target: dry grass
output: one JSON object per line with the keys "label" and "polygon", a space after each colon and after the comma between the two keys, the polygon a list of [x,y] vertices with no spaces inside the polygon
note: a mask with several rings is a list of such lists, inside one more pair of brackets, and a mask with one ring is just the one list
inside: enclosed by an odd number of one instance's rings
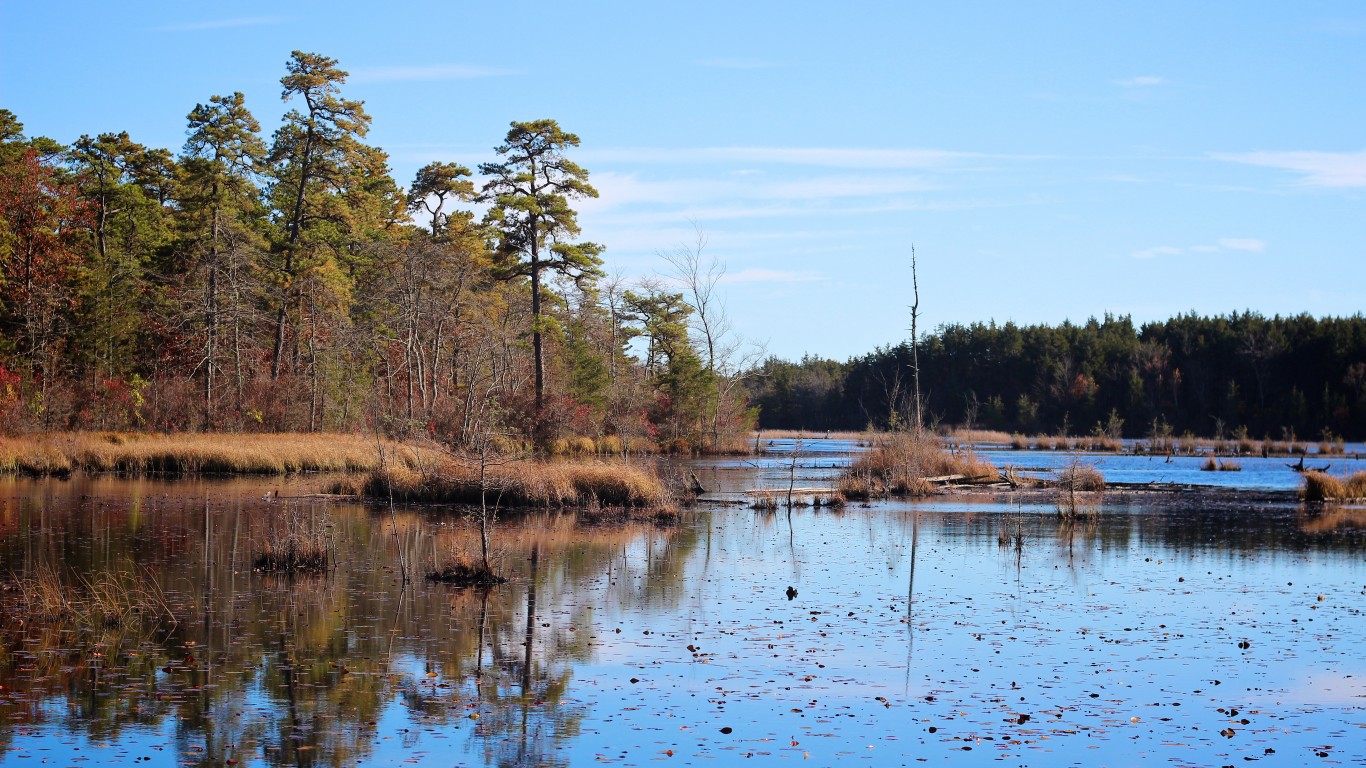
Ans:
{"label": "dry grass", "polygon": [[[170,473],[281,474],[314,471],[324,472],[373,470],[380,462],[374,438],[355,434],[187,434],[70,432],[0,438],[0,471],[45,475],[64,474],[77,469],[91,472]],[[385,440],[382,444],[392,461],[409,467],[421,465],[423,458],[412,448]]]}
{"label": "dry grass", "polygon": [[447,564],[444,568],[430,572],[425,576],[428,581],[438,582],[458,586],[493,586],[504,583],[508,580],[496,574],[492,569],[463,558],[457,561]]}
{"label": "dry grass", "polygon": [[861,500],[890,494],[920,496],[932,494],[937,488],[934,478],[957,476],[972,481],[998,478],[997,468],[968,451],[950,451],[945,449],[939,439],[932,434],[906,432],[883,436],[875,440],[871,448],[858,456],[849,469],[842,475],[838,487],[839,494],[847,499]]}
{"label": "dry grass", "polygon": [[79,575],[67,577],[51,566],[42,566],[31,576],[13,578],[0,589],[0,615],[5,622],[62,624],[85,629],[96,629],[131,626],[146,621],[175,623],[175,617],[159,585],[148,574],[137,572],[105,572],[90,578]]}
{"label": "dry grass", "polygon": [[747,439],[749,445],[753,445],[753,441],[757,436],[760,440],[775,439],[831,439],[861,441],[871,440],[875,437],[875,433],[866,431],[810,430],[789,430],[774,429],[752,432]]}
{"label": "dry grass", "polygon": [[1106,485],[1102,473],[1092,465],[1079,461],[1073,461],[1065,467],[1059,470],[1056,483],[1060,489],[1082,492],[1096,492],[1105,491]]}
{"label": "dry grass", "polygon": [[[519,460],[489,466],[484,488],[491,503],[519,507],[562,507],[594,504],[630,507],[668,507],[673,499],[664,484],[652,467],[643,464],[592,460],[570,460],[548,461]],[[365,495],[387,499],[391,491],[395,500],[446,503],[480,503],[481,495],[478,465],[443,457],[441,461],[428,464],[426,472],[420,472],[405,466],[392,467],[386,472],[374,471],[358,490]]]}
{"label": "dry grass", "polygon": [[1093,465],[1075,460],[1057,472],[1055,501],[1059,516],[1065,520],[1074,520],[1080,517],[1094,517],[1098,515],[1102,495],[1106,485],[1102,475]]}
{"label": "dry grass", "polygon": [[1321,472],[1306,472],[1303,477],[1304,486],[1301,491],[1301,497],[1307,501],[1349,500],[1366,499],[1366,471],[1359,471],[1347,476],[1336,476]]}
{"label": "dry grass", "polygon": [[1231,459],[1217,459],[1212,456],[1208,456],[1200,467],[1201,471],[1241,471],[1242,467],[1238,461]]}
{"label": "dry grass", "polygon": [[1080,449],[1090,452],[1115,453],[1124,453],[1124,444],[1120,439],[1112,437],[1096,435],[1092,435],[1083,438],[1079,438],[1077,444]]}
{"label": "dry grass", "polygon": [[1002,431],[979,429],[950,429],[945,436],[955,442],[974,445],[990,444],[995,445],[1012,445],[1016,436]]}
{"label": "dry grass", "polygon": [[272,507],[268,515],[266,530],[257,538],[253,558],[253,570],[274,573],[326,571],[332,562],[334,546],[333,525],[327,510],[307,510],[286,504]]}

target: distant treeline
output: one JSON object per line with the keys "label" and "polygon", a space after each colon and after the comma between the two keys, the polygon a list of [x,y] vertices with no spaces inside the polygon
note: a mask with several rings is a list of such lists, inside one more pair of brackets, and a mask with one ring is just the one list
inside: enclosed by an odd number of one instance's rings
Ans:
{"label": "distant treeline", "polygon": [[[1366,437],[1366,317],[1317,318],[1307,315],[1268,318],[1252,312],[1208,318],[1192,314],[1136,327],[1128,316],[1057,326],[983,323],[944,326],[919,341],[920,384],[926,421],[1008,431],[1144,437],[1162,433],[1213,436],[1249,435],[1314,439]],[[908,342],[843,362],[807,357],[796,363],[770,358],[750,379],[752,403],[758,406],[762,428],[826,430],[892,426],[909,422],[914,411],[912,349]]]}

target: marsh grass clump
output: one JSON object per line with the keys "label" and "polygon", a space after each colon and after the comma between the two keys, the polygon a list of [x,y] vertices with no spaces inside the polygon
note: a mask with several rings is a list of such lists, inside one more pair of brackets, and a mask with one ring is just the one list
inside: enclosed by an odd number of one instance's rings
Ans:
{"label": "marsh grass clump", "polygon": [[670,508],[673,500],[665,484],[650,465],[617,461],[579,460],[540,461],[536,460],[514,460],[488,465],[482,482],[478,466],[446,457],[424,467],[423,471],[400,465],[372,472],[359,489],[365,495],[379,498],[418,502],[477,504],[491,492],[499,496],[501,505],[512,507],[561,507],[584,506],[593,501],[605,506],[649,508]]}
{"label": "marsh grass clump", "polygon": [[838,490],[846,499],[864,499],[892,494],[924,497],[937,491],[939,479],[948,478],[970,481],[993,480],[998,477],[997,469],[968,449],[946,450],[937,436],[927,432],[898,432],[881,438],[868,450],[859,455],[839,481]]}
{"label": "marsh grass clump", "polygon": [[1118,438],[1101,435],[1092,435],[1078,440],[1078,446],[1089,452],[1102,453],[1124,453],[1124,443]]}
{"label": "marsh grass clump", "polygon": [[253,570],[266,573],[319,572],[327,570],[333,563],[334,539],[331,517],[325,510],[304,510],[298,507],[287,505],[270,515],[266,532],[258,541],[253,556]]}
{"label": "marsh grass clump", "polygon": [[762,512],[776,512],[779,507],[779,492],[776,491],[757,493],[750,505],[751,509]]}
{"label": "marsh grass clump", "polygon": [[176,616],[158,582],[146,571],[104,572],[93,576],[73,575],[67,576],[50,566],[41,566],[30,576],[14,576],[0,589],[0,624],[48,623],[85,629],[101,629],[127,627],[148,622],[175,625]]}
{"label": "marsh grass clump", "polygon": [[813,497],[812,502],[813,506],[817,508],[840,509],[845,506],[846,501],[842,494],[836,491],[826,495],[817,495]]}
{"label": "marsh grass clump", "polygon": [[[137,474],[283,474],[301,472],[343,472],[372,470],[379,464],[376,440],[359,434],[176,434],[92,432],[71,432],[0,437],[0,470],[39,475],[65,475],[75,470]],[[410,467],[423,463],[419,450],[388,441],[380,443],[392,460]]]}
{"label": "marsh grass clump", "polygon": [[1242,468],[1240,463],[1233,459],[1218,459],[1213,456],[1208,456],[1202,464],[1200,468],[1201,471],[1241,471]]}
{"label": "marsh grass clump", "polygon": [[1060,517],[1069,521],[1080,517],[1094,517],[1098,515],[1101,498],[1106,486],[1103,476],[1095,466],[1075,459],[1059,471],[1055,483],[1055,503]]}
{"label": "marsh grass clump", "polygon": [[461,587],[494,586],[504,583],[508,580],[498,575],[489,567],[479,563],[471,562],[463,558],[446,565],[443,569],[430,571],[426,576],[427,581],[448,584]]}
{"label": "marsh grass clump", "polygon": [[1366,499],[1366,471],[1359,471],[1347,476],[1335,476],[1325,472],[1311,471],[1303,474],[1303,486],[1300,496],[1306,501],[1321,501]]}

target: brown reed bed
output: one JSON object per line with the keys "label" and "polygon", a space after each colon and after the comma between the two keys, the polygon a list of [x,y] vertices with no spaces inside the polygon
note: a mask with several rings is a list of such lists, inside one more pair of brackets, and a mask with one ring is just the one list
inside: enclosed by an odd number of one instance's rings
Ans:
{"label": "brown reed bed", "polygon": [[342,480],[334,490],[379,498],[415,502],[477,504],[482,500],[508,507],[582,507],[596,504],[607,507],[664,508],[672,506],[673,497],[651,465],[618,461],[584,460],[513,460],[488,464],[481,484],[479,465],[445,456],[438,461],[428,463],[422,471],[400,465],[374,471],[357,485]]}
{"label": "brown reed bed", "polygon": [[430,571],[425,575],[428,581],[466,587],[475,586],[494,586],[507,582],[506,578],[498,575],[490,568],[478,563],[462,559],[448,564],[439,570]]}
{"label": "brown reed bed", "polygon": [[1242,467],[1240,463],[1233,459],[1219,459],[1213,456],[1208,456],[1202,464],[1200,468],[1201,471],[1241,471]]}
{"label": "brown reed bed", "polygon": [[176,616],[158,583],[147,573],[138,571],[104,572],[90,577],[61,571],[45,564],[27,576],[12,576],[0,585],[0,624],[12,625],[43,624],[59,625],[81,629],[102,629],[128,627],[149,622],[175,624]]}
{"label": "brown reed bed", "polygon": [[1299,495],[1306,501],[1355,500],[1366,499],[1366,471],[1359,471],[1347,476],[1336,476],[1323,472],[1311,471],[1303,474],[1303,486]]}
{"label": "brown reed bed", "polygon": [[286,503],[272,505],[267,512],[264,529],[255,538],[253,550],[253,570],[266,573],[323,572],[334,562],[334,531],[331,516],[325,508],[304,508]]}
{"label": "brown reed bed", "polygon": [[872,440],[878,433],[867,431],[831,430],[800,430],[778,429],[767,429],[750,433],[748,441],[751,446],[755,437],[761,440],[774,439],[830,439],[860,441]]}
{"label": "brown reed bed", "polygon": [[945,437],[956,443],[974,445],[1011,445],[1017,436],[1003,431],[980,429],[950,428],[945,433]]}
{"label": "brown reed bed", "polygon": [[95,472],[195,474],[284,474],[298,472],[368,471],[379,467],[381,446],[389,461],[405,466],[419,466],[424,459],[415,448],[358,434],[318,433],[273,433],[265,434],[188,433],[176,434],[95,432],[61,432],[0,438],[0,471],[37,475],[64,475],[76,470]]}
{"label": "brown reed bed", "polygon": [[935,492],[944,478],[968,481],[994,480],[1000,476],[995,467],[969,450],[948,451],[937,436],[923,432],[904,432],[878,437],[870,449],[859,455],[840,479],[837,492],[845,499],[866,499],[890,495],[924,496]]}
{"label": "brown reed bed", "polygon": [[1074,520],[1080,517],[1094,517],[1098,515],[1103,493],[1106,487],[1102,473],[1094,466],[1075,459],[1058,471],[1055,483],[1055,502],[1059,517],[1065,520]]}

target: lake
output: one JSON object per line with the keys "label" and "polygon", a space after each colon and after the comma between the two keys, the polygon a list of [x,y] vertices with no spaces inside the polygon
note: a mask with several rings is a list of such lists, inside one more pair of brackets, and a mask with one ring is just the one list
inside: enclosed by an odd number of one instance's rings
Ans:
{"label": "lake", "polygon": [[[1366,507],[1303,507],[1288,496],[1112,495],[1095,517],[1064,526],[1047,501],[1003,492],[762,513],[747,507],[743,490],[823,485],[857,446],[807,440],[799,453],[691,462],[709,492],[678,524],[587,524],[566,513],[501,519],[493,542],[508,583],[490,590],[456,589],[420,578],[446,560],[477,551],[477,533],[456,509],[376,508],[304,498],[325,486],[326,478],[157,480],[78,476],[68,481],[0,478],[0,574],[127,575],[137,585],[155,584],[178,623],[65,630],[8,617],[0,657],[0,765],[554,765],[732,764],[743,759],[867,764],[1192,765],[1362,763],[1366,727]],[[288,521],[306,520],[328,533],[336,568],[320,576],[252,573],[252,555]],[[1273,466],[1236,473],[1187,472],[1158,457],[1151,466],[1169,483],[1241,482],[1256,491],[1283,487]],[[1102,471],[1140,478],[1142,457],[1104,457]],[[1041,470],[1066,457],[1026,451],[1013,465]],[[1298,481],[1280,462],[1286,488]]]}

